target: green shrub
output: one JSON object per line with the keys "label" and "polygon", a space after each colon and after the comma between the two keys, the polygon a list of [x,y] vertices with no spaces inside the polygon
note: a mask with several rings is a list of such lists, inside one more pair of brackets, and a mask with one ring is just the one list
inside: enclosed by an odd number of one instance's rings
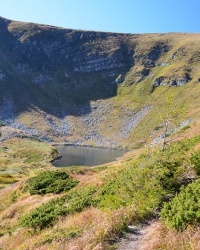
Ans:
{"label": "green shrub", "polygon": [[36,194],[56,193],[61,193],[62,191],[66,191],[72,189],[70,188],[74,187],[78,182],[79,181],[71,179],[67,173],[59,171],[46,171],[41,173],[35,177],[31,178],[28,183],[29,185],[29,191],[31,195]]}
{"label": "green shrub", "polygon": [[155,156],[152,163],[150,164],[154,164],[158,166],[158,168],[163,169],[165,173],[164,174],[160,179],[160,182],[164,189],[168,192],[168,196],[174,195],[179,191],[182,184],[182,177],[188,170],[188,166],[190,163],[188,155],[189,154],[189,150],[195,145],[196,141],[199,138],[195,138],[191,140],[187,139],[174,143],[168,146],[164,152],[156,153],[155,151]]}
{"label": "green shrub", "polygon": [[163,176],[163,172],[162,169],[155,167],[142,167],[140,164],[136,165],[136,164],[126,169],[123,169],[115,176],[98,190],[94,201],[96,206],[102,208],[102,207],[107,208],[117,209],[124,206],[133,206],[137,212],[137,219],[140,220],[150,217],[153,213],[155,207],[158,207],[161,202],[163,195],[165,195],[165,191],[160,184],[160,176]]}
{"label": "green shrub", "polygon": [[85,207],[92,205],[93,201],[93,195],[96,189],[88,187],[85,187],[80,190],[78,189],[74,190],[70,190],[68,194],[61,198],[57,198],[50,201],[33,210],[29,213],[21,218],[19,222],[21,226],[26,227],[31,227],[35,229],[40,228],[38,229],[42,229],[46,227],[52,226],[57,219],[61,216],[65,216],[73,213],[82,211]]}
{"label": "green shrub", "polygon": [[187,228],[188,225],[194,225],[200,222],[200,180],[197,180],[190,184],[186,187],[182,187],[180,193],[173,198],[169,203],[165,203],[163,208],[161,211],[161,217],[165,219],[170,226],[178,230],[182,230]]}
{"label": "green shrub", "polygon": [[200,175],[200,151],[199,151],[197,152],[196,152],[192,155],[190,159],[192,164],[193,164],[197,175]]}
{"label": "green shrub", "polygon": [[65,200],[68,204],[67,210],[70,214],[75,212],[79,212],[83,210],[86,207],[90,207],[88,206],[94,205],[94,196],[93,196],[96,191],[97,190],[93,187],[88,187],[86,186],[80,190],[78,189],[72,190],[66,195],[66,199]]}
{"label": "green shrub", "polygon": [[55,220],[58,219],[59,216],[65,215],[67,211],[63,205],[64,204],[64,200],[59,198],[56,198],[46,203],[35,209],[26,215],[21,218],[19,222],[21,226],[26,227],[31,227],[35,229],[37,228],[42,229],[46,227],[52,226]]}
{"label": "green shrub", "polygon": [[181,185],[181,181],[180,177],[184,172],[185,171],[183,166],[181,165],[183,164],[181,160],[182,159],[172,159],[168,158],[170,159],[163,159],[157,162],[159,163],[161,167],[165,169],[165,174],[161,177],[160,182],[164,189],[170,193],[175,194],[180,189]]}

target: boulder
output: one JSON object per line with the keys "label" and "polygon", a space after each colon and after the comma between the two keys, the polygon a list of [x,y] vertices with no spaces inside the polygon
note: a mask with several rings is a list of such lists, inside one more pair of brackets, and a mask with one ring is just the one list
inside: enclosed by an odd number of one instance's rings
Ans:
{"label": "boulder", "polygon": [[169,84],[171,86],[182,86],[187,83],[190,79],[190,78],[187,74],[186,76],[174,79],[171,80]]}
{"label": "boulder", "polygon": [[144,76],[148,76],[150,71],[150,69],[148,68],[143,68],[141,72],[142,75]]}
{"label": "boulder", "polygon": [[158,66],[169,66],[169,63],[165,62],[163,62]]}
{"label": "boulder", "polygon": [[185,77],[179,78],[176,80],[177,84],[177,86],[181,86],[185,84],[189,81],[189,79],[186,75]]}
{"label": "boulder", "polygon": [[175,51],[170,58],[170,59],[174,59],[176,57],[177,51]]}
{"label": "boulder", "polygon": [[169,85],[172,86],[177,86],[177,84],[176,80],[172,79],[174,80],[170,80]]}
{"label": "boulder", "polygon": [[163,81],[164,79],[165,78],[161,76],[161,77],[156,78],[154,82],[153,87],[159,87]]}
{"label": "boulder", "polygon": [[155,62],[153,60],[147,59],[143,61],[143,65],[147,68],[150,68],[155,67]]}

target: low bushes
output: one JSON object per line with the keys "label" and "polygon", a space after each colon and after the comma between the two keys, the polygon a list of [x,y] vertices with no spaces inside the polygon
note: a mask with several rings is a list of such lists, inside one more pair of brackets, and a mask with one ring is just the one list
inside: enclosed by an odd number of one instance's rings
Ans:
{"label": "low bushes", "polygon": [[59,171],[46,171],[41,173],[35,177],[31,178],[28,182],[29,186],[29,191],[31,195],[37,194],[56,193],[61,193],[61,192],[70,190],[73,187],[78,183],[78,181],[71,178],[69,176],[67,173]]}
{"label": "low bushes", "polygon": [[194,169],[195,169],[197,175],[200,175],[200,151],[195,152],[193,155],[192,155],[190,159],[192,164],[194,165]]}
{"label": "low bushes", "polygon": [[190,184],[186,187],[182,187],[180,193],[173,198],[170,202],[164,204],[164,206],[161,212],[161,217],[165,219],[170,226],[178,230],[182,230],[187,228],[188,225],[194,225],[200,222],[200,180],[197,180]]}
{"label": "low bushes", "polygon": [[24,227],[31,227],[35,229],[40,228],[38,229],[42,229],[46,227],[52,226],[55,221],[61,216],[63,216],[77,212],[81,211],[86,207],[91,205],[93,201],[93,194],[95,191],[95,189],[86,187],[87,188],[83,188],[80,190],[71,190],[68,194],[61,198],[59,198],[53,199],[37,208],[32,211],[20,219],[20,225]]}
{"label": "low bushes", "polygon": [[31,227],[35,229],[37,228],[42,229],[46,227],[52,226],[54,221],[60,216],[66,214],[66,212],[63,205],[64,201],[63,199],[57,198],[46,203],[35,209],[28,214],[24,216],[20,219],[20,225],[24,227]]}

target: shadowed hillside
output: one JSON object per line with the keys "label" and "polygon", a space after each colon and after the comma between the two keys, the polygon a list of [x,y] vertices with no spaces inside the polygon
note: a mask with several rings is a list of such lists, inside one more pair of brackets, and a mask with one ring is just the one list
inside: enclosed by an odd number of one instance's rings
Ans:
{"label": "shadowed hillside", "polygon": [[[134,45],[128,43],[130,35],[125,35],[95,32],[78,31],[28,23],[24,23],[11,21],[1,18],[0,22],[1,34],[0,46],[1,52],[1,80],[4,91],[3,96],[11,95],[16,105],[16,111],[20,112],[24,111],[33,106],[49,112],[53,112],[51,105],[55,105],[55,108],[63,107],[65,108],[73,104],[78,104],[87,103],[92,100],[103,99],[117,95],[117,83],[116,78],[121,74],[125,75],[134,64],[133,55]],[[63,115],[56,112],[56,115]],[[67,113],[71,113],[69,108]]]}

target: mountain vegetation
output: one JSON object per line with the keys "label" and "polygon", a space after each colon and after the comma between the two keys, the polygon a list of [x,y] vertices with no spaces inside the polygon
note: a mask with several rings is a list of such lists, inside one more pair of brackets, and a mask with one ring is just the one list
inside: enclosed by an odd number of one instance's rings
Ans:
{"label": "mountain vegetation", "polygon": [[[200,249],[199,213],[200,205],[199,193],[200,157],[200,107],[199,103],[200,91],[200,35],[179,33],[134,35],[75,30],[30,23],[18,22],[0,18],[0,172],[0,250],[25,249],[71,249],[83,250],[117,249],[119,240],[131,225],[150,223],[155,220],[157,225],[147,238],[148,246],[143,245],[143,249]],[[52,166],[51,161],[59,157],[59,152],[51,145],[56,143],[117,148],[127,148],[128,152],[115,162],[94,167],[80,166],[67,166],[60,169]]]}

